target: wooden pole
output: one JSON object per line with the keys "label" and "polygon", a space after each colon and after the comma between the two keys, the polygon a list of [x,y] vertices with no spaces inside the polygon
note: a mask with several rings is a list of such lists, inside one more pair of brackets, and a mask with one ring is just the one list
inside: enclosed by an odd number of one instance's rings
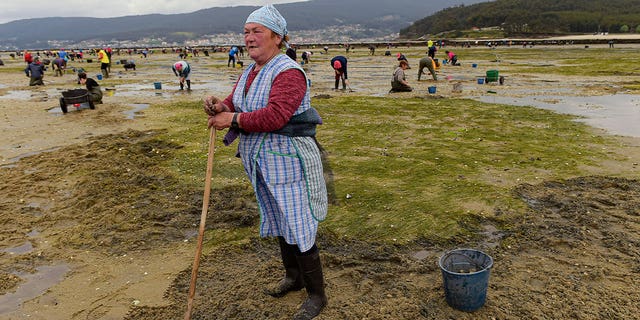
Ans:
{"label": "wooden pole", "polygon": [[186,320],[190,320],[192,311],[196,285],[197,275],[200,261],[207,214],[209,205],[213,164],[215,146],[216,132],[215,126],[211,128],[208,154],[203,201],[199,230],[197,241],[197,247],[192,272],[187,307],[184,318]]}

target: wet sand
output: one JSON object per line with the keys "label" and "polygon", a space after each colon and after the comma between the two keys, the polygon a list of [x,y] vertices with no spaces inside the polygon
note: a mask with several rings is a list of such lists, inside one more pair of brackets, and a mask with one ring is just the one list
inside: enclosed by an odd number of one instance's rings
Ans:
{"label": "wet sand", "polygon": [[[162,130],[169,111],[153,107],[159,103],[190,101],[211,94],[226,96],[241,70],[226,68],[226,56],[193,57],[193,92],[179,92],[176,78],[169,69],[176,56],[155,54],[146,60],[135,56],[139,71],[126,71],[114,63],[112,75],[118,82],[100,81],[109,90],[96,110],[85,109],[61,114],[57,99],[63,89],[79,88],[72,73],[56,78],[48,71],[44,87],[29,87],[20,62],[1,57],[14,72],[0,71],[0,108],[4,119],[1,129],[2,211],[20,214],[1,215],[0,272],[0,319],[181,319],[186,297],[194,248],[193,228],[200,211],[195,202],[175,199],[196,199],[201,190],[172,190],[143,199],[130,197],[144,193],[149,184],[171,185],[171,177],[153,164],[156,156],[170,155],[177,146],[154,140],[154,130]],[[498,262],[494,267],[487,306],[473,314],[456,311],[446,305],[436,261],[445,248],[416,245],[401,248],[321,237],[330,304],[318,319],[470,319],[573,318],[580,319],[633,318],[640,310],[634,298],[640,285],[634,275],[638,270],[640,187],[637,180],[606,177],[607,171],[598,176],[520,186],[516,195],[531,205],[531,212],[510,231],[486,222],[476,245],[491,253]],[[332,48],[329,56],[317,53],[305,68],[312,82],[312,96],[361,95],[390,97],[468,98],[509,103],[539,93],[543,102],[566,107],[565,99],[584,100],[574,112],[605,111],[592,117],[594,126],[604,129],[616,110],[596,107],[585,96],[632,95],[622,88],[622,82],[639,81],[640,77],[583,77],[510,73],[508,62],[495,62],[491,49],[474,69],[466,60],[462,67],[442,66],[439,81],[416,81],[417,59],[425,48],[392,48],[409,54],[412,68],[406,72],[415,92],[388,94],[391,75],[396,64],[395,57],[366,56],[366,48],[357,48],[348,64],[352,91],[333,91],[333,76],[328,61],[335,54],[345,54],[343,49]],[[255,293],[281,272],[274,243],[252,242],[219,250],[203,258],[198,282],[199,292],[193,319],[288,319],[305,295],[297,292],[279,300]],[[224,214],[212,223],[242,223],[255,227],[255,221],[244,219],[255,207],[222,207]],[[507,77],[503,87],[495,83],[480,85],[475,81],[488,68],[498,67]],[[80,172],[99,172],[127,184],[104,191],[100,181],[88,181]],[[623,138],[631,159],[639,159],[640,141],[630,132]],[[108,207],[118,214],[103,217],[97,214]],[[620,163],[611,163],[609,173],[621,172]],[[45,274],[52,282],[29,281]],[[98,64],[89,65],[90,76],[98,73]],[[427,86],[438,86],[436,95],[428,95]],[[66,190],[67,185],[82,185],[84,190]],[[462,86],[462,92],[453,92],[454,83]],[[638,110],[635,95],[629,108]],[[111,162],[94,161],[104,154]],[[162,90],[155,90],[153,82],[162,82]],[[612,126],[628,127],[627,121]],[[87,67],[87,63],[70,64]]]}

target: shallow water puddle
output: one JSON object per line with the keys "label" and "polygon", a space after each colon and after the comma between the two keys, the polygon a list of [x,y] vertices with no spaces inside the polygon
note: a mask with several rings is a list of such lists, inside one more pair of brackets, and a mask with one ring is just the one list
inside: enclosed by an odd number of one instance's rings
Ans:
{"label": "shallow water puddle", "polygon": [[32,251],[33,250],[33,246],[31,242],[27,241],[22,245],[15,247],[3,249],[2,252],[5,252],[11,255],[19,255],[28,253]]}
{"label": "shallow water puddle", "polygon": [[613,134],[637,137],[640,137],[640,126],[636,125],[640,122],[640,95],[621,94],[597,96],[571,96],[549,95],[536,95],[521,97],[506,97],[493,94],[495,95],[475,97],[475,99],[483,102],[505,104],[519,106],[531,106],[543,109],[555,111],[559,113],[570,114],[585,117],[577,120],[598,128],[604,129]]}
{"label": "shallow water puddle", "polygon": [[32,93],[31,91],[21,90],[11,90],[7,92],[7,94],[0,96],[1,99],[24,100],[28,100],[31,99]]}
{"label": "shallow water puddle", "polygon": [[122,112],[126,115],[126,119],[133,119],[137,116],[140,116],[140,111],[147,109],[149,106],[149,104],[127,104],[132,107],[134,107],[130,110],[129,110]]}
{"label": "shallow water puddle", "polygon": [[0,297],[0,315],[8,313],[17,310],[23,302],[30,300],[40,295],[48,289],[63,280],[65,274],[71,269],[65,264],[60,264],[62,265],[43,266],[36,268],[37,272],[33,274],[17,274],[26,281],[20,285],[15,292],[6,294]]}

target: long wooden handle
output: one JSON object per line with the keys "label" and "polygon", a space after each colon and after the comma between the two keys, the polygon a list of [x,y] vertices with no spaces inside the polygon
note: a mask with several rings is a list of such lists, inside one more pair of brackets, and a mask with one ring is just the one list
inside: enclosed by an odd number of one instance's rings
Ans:
{"label": "long wooden handle", "polygon": [[209,204],[211,185],[211,181],[213,166],[214,153],[215,147],[216,131],[215,127],[211,128],[206,172],[205,185],[202,208],[199,230],[197,242],[197,247],[192,272],[186,312],[185,312],[184,320],[190,320],[191,316],[196,285],[197,276],[201,254],[206,221]]}

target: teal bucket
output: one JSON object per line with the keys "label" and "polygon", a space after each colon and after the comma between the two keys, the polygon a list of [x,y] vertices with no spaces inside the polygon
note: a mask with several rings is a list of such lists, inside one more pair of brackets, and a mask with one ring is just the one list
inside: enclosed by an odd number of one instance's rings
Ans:
{"label": "teal bucket", "polygon": [[435,94],[437,89],[436,88],[435,86],[431,86],[427,88],[429,89],[428,90],[429,94]]}
{"label": "teal bucket", "polygon": [[103,75],[101,74],[97,74],[96,76],[98,80],[102,80],[103,79]]}
{"label": "teal bucket", "polygon": [[448,304],[455,309],[467,312],[471,312],[480,308],[485,304],[487,292],[490,270],[493,265],[493,259],[488,255],[480,251],[471,249],[457,249],[445,253],[439,260],[439,265],[442,272],[445,297]]}
{"label": "teal bucket", "polygon": [[162,89],[162,87],[161,82],[154,82],[154,88],[160,90],[158,89]]}

